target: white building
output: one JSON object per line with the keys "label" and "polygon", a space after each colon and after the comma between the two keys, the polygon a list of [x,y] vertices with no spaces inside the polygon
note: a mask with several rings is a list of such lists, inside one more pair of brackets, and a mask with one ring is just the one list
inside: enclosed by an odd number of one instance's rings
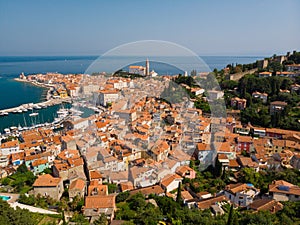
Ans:
{"label": "white building", "polygon": [[94,92],[97,92],[99,89],[99,85],[91,84],[86,84],[88,85],[83,85],[82,87],[82,91],[84,95],[90,95]]}
{"label": "white building", "polygon": [[71,122],[73,126],[73,129],[78,130],[86,129],[89,125],[89,119],[87,118],[81,118],[74,120]]}
{"label": "white building", "polygon": [[272,184],[269,185],[269,192],[273,199],[274,199],[277,201],[300,201],[300,187],[287,182],[283,180],[276,180],[278,181],[273,181]]}
{"label": "white building", "polygon": [[287,71],[300,71],[300,64],[293,64],[291,65],[286,65]]}
{"label": "white building", "polygon": [[213,164],[214,156],[214,151],[211,149],[210,144],[198,143],[197,146],[197,153],[198,159],[200,162],[200,170],[204,170],[209,166]]}
{"label": "white building", "polygon": [[266,103],[268,98],[268,94],[266,93],[262,93],[255,91],[257,92],[253,92],[252,95],[253,98],[261,99],[263,103]]}
{"label": "white building", "polygon": [[151,78],[152,77],[154,77],[158,76],[158,72],[157,74],[153,69],[150,73]]}
{"label": "white building", "polygon": [[146,67],[133,65],[131,66],[129,66],[129,73],[142,75],[146,75]]}
{"label": "white building", "polygon": [[271,77],[272,75],[272,73],[270,72],[260,72],[259,75],[260,78]]}
{"label": "white building", "polygon": [[128,86],[129,82],[125,79],[113,79],[109,80],[105,83],[113,85],[113,88],[116,89],[120,90],[124,88],[127,88],[129,85]]}
{"label": "white building", "polygon": [[101,90],[100,92],[99,90],[98,104],[105,106],[109,103],[115,102],[119,97],[119,91],[117,90]]}
{"label": "white building", "polygon": [[161,182],[162,189],[163,188],[166,192],[170,192],[178,188],[180,182],[182,182],[183,178],[177,174],[167,175]]}
{"label": "white building", "polygon": [[245,184],[240,183],[236,184],[233,184],[227,185],[224,191],[225,196],[234,204],[238,205],[242,207],[246,207],[252,203],[256,195],[257,196],[259,194],[259,190],[255,188],[251,185],[249,184]]}
{"label": "white building", "polygon": [[8,164],[8,156],[6,155],[0,155],[0,167],[2,167],[2,168],[7,166]]}
{"label": "white building", "polygon": [[264,128],[255,127],[254,126],[253,131],[254,136],[265,137],[266,135],[266,129]]}
{"label": "white building", "polygon": [[154,185],[156,182],[157,184],[157,179],[156,175],[154,175],[155,170],[152,168],[143,167],[133,166],[135,167],[131,167],[129,173],[129,180],[133,182],[134,187],[146,187]]}
{"label": "white building", "polygon": [[222,91],[211,90],[209,91],[208,92],[208,99],[211,100],[216,100],[222,98],[224,96],[224,92]]}
{"label": "white building", "polygon": [[3,155],[8,155],[19,152],[20,151],[19,147],[19,143],[18,140],[13,140],[11,141],[5,142],[1,144],[0,154]]}

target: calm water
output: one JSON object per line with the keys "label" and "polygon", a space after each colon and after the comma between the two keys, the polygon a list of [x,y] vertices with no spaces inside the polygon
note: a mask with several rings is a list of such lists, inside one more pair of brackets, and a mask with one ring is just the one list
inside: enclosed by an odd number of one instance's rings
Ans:
{"label": "calm water", "polygon": [[[49,57],[44,56],[34,57],[8,57],[0,56],[0,109],[14,107],[26,103],[34,103],[42,101],[45,96],[46,89],[34,86],[27,83],[17,82],[12,79],[19,76],[22,71],[25,75],[37,73],[55,72],[64,73],[83,73],[87,71],[91,72],[98,69],[97,63],[91,64],[99,57],[93,56],[53,56]],[[246,64],[251,63],[264,58],[264,56],[253,57],[235,56],[202,56],[203,63],[199,68],[198,61],[192,60],[186,57],[174,57],[167,59],[163,57],[151,60],[156,62],[150,62],[150,69],[153,69],[160,74],[174,74],[181,73],[185,70],[189,71],[196,68],[200,72],[203,68],[203,71],[212,70],[215,68],[220,69],[224,68],[227,64],[236,63]],[[38,123],[51,122],[56,115],[56,111],[61,106],[53,106],[46,109],[39,110],[39,116],[35,118],[28,117],[30,112],[19,114],[11,114],[5,117],[0,117],[0,132],[7,127],[19,125],[24,126]],[[98,72],[121,69],[134,62],[142,62],[146,57],[131,57],[128,61],[128,57],[118,57],[108,57],[97,60],[100,66]],[[171,66],[162,62],[168,62],[174,66]],[[121,66],[121,68],[115,66]]]}
{"label": "calm water", "polygon": [[40,100],[44,98],[47,91],[47,89],[39,87],[26,83],[21,82],[17,82],[15,81],[11,78],[2,77],[1,79],[0,77],[0,109],[2,109],[14,107],[18,106],[24,103],[35,103],[40,102]]}
{"label": "calm water", "polygon": [[[84,73],[88,68],[98,57],[94,56],[53,56],[49,57],[43,56],[36,57],[30,56],[26,57],[24,56],[8,57],[0,56],[0,77],[17,77],[22,71],[26,74],[51,72],[70,73]],[[201,56],[200,58],[205,62],[212,71],[214,68],[221,69],[227,65],[233,63],[239,63],[244,64],[254,62],[265,57],[263,56]],[[172,57],[176,67],[186,67],[193,69],[196,67],[195,62],[191,62],[189,57]],[[129,57],[115,56],[117,57],[110,57],[102,58],[98,61],[103,61],[103,65],[108,65],[108,69],[121,69],[112,67],[116,61],[126,61]],[[145,57],[131,57],[130,61],[132,63],[141,61],[141,59],[145,60]],[[150,68],[162,73],[167,73],[166,68]],[[155,61],[159,61],[166,62],[166,57],[158,57],[159,60],[152,60]],[[154,65],[150,65],[150,67]]]}

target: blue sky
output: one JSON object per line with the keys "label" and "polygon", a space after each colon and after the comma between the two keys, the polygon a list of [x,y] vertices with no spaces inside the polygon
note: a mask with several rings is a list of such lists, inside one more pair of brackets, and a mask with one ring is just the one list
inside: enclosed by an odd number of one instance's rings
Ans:
{"label": "blue sky", "polygon": [[127,0],[98,1],[94,0],[85,1],[69,0],[53,0],[49,1],[43,0],[0,0],[0,55],[98,55],[107,51],[112,48],[125,43],[142,40],[161,40],[174,42],[188,48],[201,55],[268,55],[286,53],[285,51],[300,50],[300,0],[253,0],[249,1],[233,0],[226,1],[206,0],[189,0],[185,1],[173,0],[153,0],[149,1]]}

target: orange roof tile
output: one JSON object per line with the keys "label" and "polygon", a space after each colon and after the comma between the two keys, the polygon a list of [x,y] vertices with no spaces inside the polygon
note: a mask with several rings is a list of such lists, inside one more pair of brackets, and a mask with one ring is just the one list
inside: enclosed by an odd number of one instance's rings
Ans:
{"label": "orange roof tile", "polygon": [[188,171],[193,171],[193,169],[188,166],[184,165],[185,166],[181,166],[176,169],[176,173],[177,173],[182,176]]}
{"label": "orange roof tile", "polygon": [[5,142],[1,144],[1,148],[10,148],[18,146],[19,144],[18,140],[14,140],[6,142]]}
{"label": "orange roof tile", "polygon": [[101,179],[102,177],[101,173],[97,171],[90,171],[90,176],[91,180],[97,179]]}
{"label": "orange roof tile", "polygon": [[115,208],[115,195],[110,195],[106,196],[87,196],[85,199],[85,204],[84,208],[93,209],[100,209],[111,208]]}
{"label": "orange roof tile", "polygon": [[33,185],[33,187],[55,187],[61,182],[61,178],[55,178],[53,177],[49,174],[44,174],[46,175],[42,175],[37,178]]}
{"label": "orange roof tile", "polygon": [[36,167],[37,166],[45,164],[49,163],[48,162],[48,160],[44,159],[37,159],[39,160],[34,160],[36,161],[32,162],[32,166]]}
{"label": "orange roof tile", "polygon": [[171,184],[174,180],[182,180],[183,178],[177,174],[173,174],[168,176],[167,176],[164,178],[163,179],[161,182],[161,184],[165,187],[166,187]]}
{"label": "orange roof tile", "polygon": [[79,190],[83,190],[85,187],[85,181],[82,179],[79,178],[71,182],[70,187],[69,185],[69,190],[77,189]]}

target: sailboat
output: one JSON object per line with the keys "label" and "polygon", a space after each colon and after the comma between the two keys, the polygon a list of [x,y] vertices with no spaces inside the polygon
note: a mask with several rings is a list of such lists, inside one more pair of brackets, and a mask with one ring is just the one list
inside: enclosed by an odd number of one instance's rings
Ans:
{"label": "sailboat", "polygon": [[25,127],[23,127],[23,130],[27,130],[28,129],[25,117],[24,113],[23,115],[24,123]]}

